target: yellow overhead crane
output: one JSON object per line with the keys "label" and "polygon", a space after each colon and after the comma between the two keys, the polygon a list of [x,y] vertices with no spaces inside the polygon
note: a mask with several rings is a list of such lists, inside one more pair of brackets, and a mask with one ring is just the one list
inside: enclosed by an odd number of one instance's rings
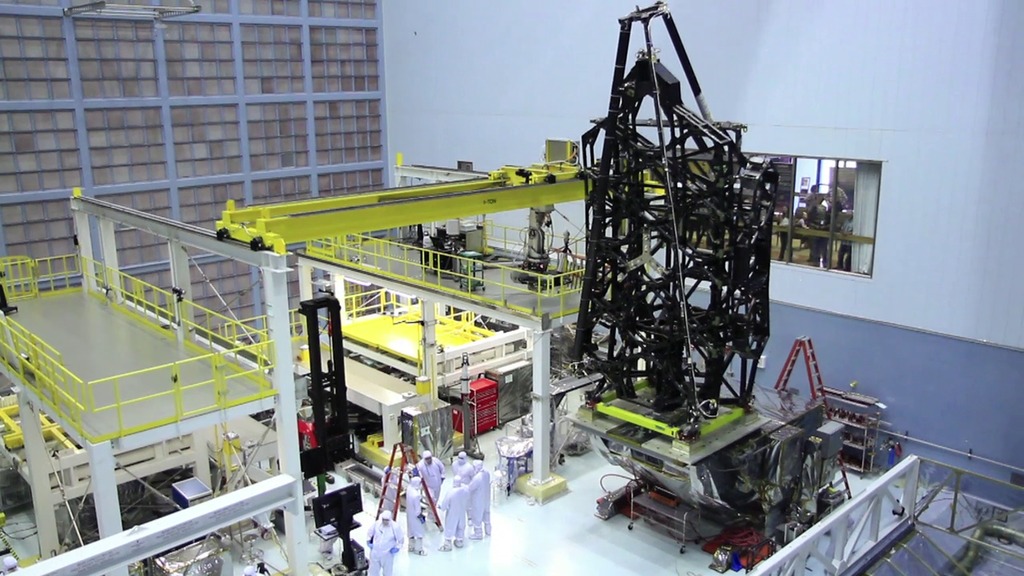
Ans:
{"label": "yellow overhead crane", "polygon": [[506,166],[490,173],[487,177],[456,182],[390,189],[375,192],[239,208],[230,200],[216,225],[218,238],[235,240],[246,243],[255,250],[271,250],[280,254],[286,253],[288,244],[343,235],[398,227],[430,222],[582,200],[585,189],[576,162],[558,161],[526,166]]}

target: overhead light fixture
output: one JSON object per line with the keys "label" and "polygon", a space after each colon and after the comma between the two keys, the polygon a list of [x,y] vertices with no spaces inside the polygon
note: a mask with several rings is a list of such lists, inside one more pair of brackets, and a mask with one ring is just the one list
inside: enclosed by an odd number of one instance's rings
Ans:
{"label": "overhead light fixture", "polygon": [[161,20],[193,14],[200,12],[201,7],[190,0],[187,6],[171,6],[109,3],[104,0],[93,2],[63,9],[66,17],[87,16],[155,20]]}
{"label": "overhead light fixture", "polygon": [[371,286],[371,283],[365,281],[359,280],[349,277],[345,277],[344,280],[350,283],[365,287]]}

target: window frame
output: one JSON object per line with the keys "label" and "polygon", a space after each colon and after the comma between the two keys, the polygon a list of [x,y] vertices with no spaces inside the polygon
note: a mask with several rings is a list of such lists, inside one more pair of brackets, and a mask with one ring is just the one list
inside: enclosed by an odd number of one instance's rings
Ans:
{"label": "window frame", "polygon": [[[772,262],[784,265],[815,269],[862,278],[873,278],[878,228],[878,211],[880,206],[883,160],[828,156],[797,155],[774,153],[756,153],[748,156],[763,156],[774,161],[787,160],[792,167],[792,185],[790,190],[779,190],[773,207]],[[796,262],[793,253],[801,250],[792,248],[795,231],[806,240],[821,236],[817,234],[799,234],[800,228],[796,227],[800,210],[809,210],[808,201],[815,195],[810,190],[820,190],[822,186],[827,186],[828,217],[827,232],[823,252],[818,265],[809,262]],[[849,214],[852,223],[858,170],[862,164],[870,164],[878,167],[878,186],[874,194],[874,215],[869,226],[870,236],[861,234],[844,234],[837,215]],[[837,192],[843,188],[838,185],[840,169],[854,169],[853,198],[838,197]],[[798,164],[800,160],[816,162],[812,181],[804,193]],[[853,269],[855,247],[859,245],[869,247],[866,273]],[[850,246],[850,269],[838,266],[843,257],[842,244],[848,238]],[[833,170],[836,183],[830,175],[827,181],[823,181],[822,174]],[[838,199],[845,200],[837,211]],[[779,239],[779,247],[775,246],[775,238]],[[782,228],[781,223],[787,221],[788,225]],[[819,231],[807,226],[806,230]],[[812,246],[810,257],[815,253]],[[784,209],[780,216],[779,207]]]}

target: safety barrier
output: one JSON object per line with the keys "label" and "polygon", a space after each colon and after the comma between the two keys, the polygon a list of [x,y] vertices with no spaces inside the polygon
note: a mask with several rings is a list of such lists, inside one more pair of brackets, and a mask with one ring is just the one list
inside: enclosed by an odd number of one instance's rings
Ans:
{"label": "safety barrier", "polygon": [[[101,439],[125,436],[180,421],[186,418],[251,402],[273,395],[273,387],[264,374],[270,366],[267,360],[270,354],[269,341],[223,351],[92,381],[87,384],[88,394],[86,405],[90,414],[102,414],[110,412],[116,414],[117,431],[105,435]],[[129,391],[138,387],[138,382],[143,381],[165,381],[171,386],[167,390],[153,394],[132,397]],[[126,414],[134,410],[149,414],[144,423],[134,424],[126,423]],[[229,395],[229,386],[244,379],[246,393],[239,395]],[[111,400],[96,402],[98,397]],[[173,406],[173,412],[168,410],[167,406]]]}
{"label": "safety barrier", "polygon": [[[9,373],[37,395],[48,411],[90,442],[100,442],[171,424],[191,416],[225,409],[275,395],[266,373],[272,365],[272,348],[261,317],[242,322],[178,297],[173,293],[90,259],[69,255],[35,261],[20,256],[0,259],[6,289],[20,300],[68,289],[80,278],[97,288],[93,293],[110,301],[116,309],[144,326],[154,328],[163,336],[177,337],[163,328],[180,323],[191,337],[187,342],[199,355],[179,361],[85,382],[66,367],[61,353],[10,317],[0,317],[0,360]],[[154,394],[137,395],[141,383],[167,382],[167,388]],[[97,416],[105,421],[108,414],[115,414],[117,425],[97,427]]]}
{"label": "safety barrier", "polygon": [[13,302],[61,292],[74,288],[75,279],[81,274],[78,255],[73,254],[36,259],[25,256],[9,256],[0,258],[0,281],[3,285],[8,300]]}
{"label": "safety barrier", "polygon": [[[527,239],[528,228],[524,226],[519,228],[498,224],[490,219],[484,219],[483,224],[485,241],[488,247],[509,255],[513,255],[520,258],[524,256]],[[555,252],[563,252],[566,247],[571,254],[585,255],[585,232],[577,229],[575,237],[570,237],[567,247],[563,236],[555,237],[550,239],[550,248]]]}
{"label": "safety barrier", "polygon": [[85,396],[87,388],[85,383],[65,367],[63,358],[59,352],[11,318],[7,316],[0,318],[0,348],[2,348],[2,362],[9,374],[32,390],[47,407],[73,424],[80,433],[84,433],[82,418],[87,409],[81,400]]}
{"label": "safety barrier", "polygon": [[361,235],[351,235],[343,238],[325,239],[307,242],[306,250],[309,255],[345,267],[443,292],[458,297],[535,316],[549,314],[552,318],[575,314],[578,310],[578,295],[582,290],[583,270],[581,260],[567,257],[563,271],[555,273],[539,273],[501,264],[485,263],[480,260]]}

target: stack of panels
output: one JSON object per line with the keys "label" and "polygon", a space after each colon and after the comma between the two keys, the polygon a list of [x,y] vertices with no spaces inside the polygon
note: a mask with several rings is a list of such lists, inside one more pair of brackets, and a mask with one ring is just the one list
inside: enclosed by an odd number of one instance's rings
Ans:
{"label": "stack of panels", "polygon": [[[487,378],[480,378],[470,383],[469,403],[473,411],[474,433],[479,434],[498,428],[498,382]],[[453,426],[459,432],[463,432],[462,416],[460,411],[453,411]]]}

